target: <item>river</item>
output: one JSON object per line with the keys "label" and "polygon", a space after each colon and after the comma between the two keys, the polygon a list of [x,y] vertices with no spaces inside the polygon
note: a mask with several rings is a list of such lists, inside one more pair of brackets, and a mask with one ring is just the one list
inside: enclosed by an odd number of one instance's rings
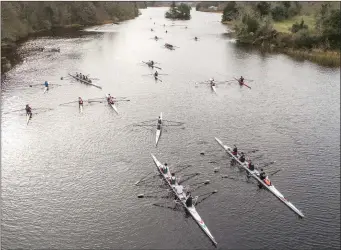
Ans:
{"label": "river", "polygon": [[[156,169],[150,153],[175,170],[177,165],[193,164],[178,176],[197,172],[202,174],[186,183],[191,184],[208,179],[212,183],[192,193],[198,195],[217,189],[217,193],[198,205],[198,211],[218,243],[218,248],[242,249],[271,248],[278,249],[319,248],[340,249],[340,70],[320,66],[306,61],[300,62],[281,54],[265,55],[255,50],[247,50],[237,47],[235,42],[226,36],[227,27],[220,23],[221,14],[192,11],[192,20],[171,22],[163,17],[167,8],[147,8],[138,18],[115,25],[111,24],[88,28],[78,36],[44,37],[27,41],[19,50],[26,55],[24,61],[8,72],[2,86],[1,152],[2,180],[2,249],[119,249],[185,249],[214,248],[209,240],[190,217],[186,217],[184,212],[153,206],[154,202],[163,203],[168,200],[157,198],[138,199],[137,194],[163,190],[158,187],[135,186],[134,183]],[[284,195],[305,214],[305,219],[300,219],[271,194],[258,188],[255,183],[246,183],[244,174],[234,167],[230,167],[226,154],[213,138],[218,136],[226,145],[236,144],[241,151],[260,150],[248,155],[259,165],[273,161],[277,162],[264,169],[269,172],[282,169],[270,179]],[[77,104],[62,106],[58,105],[75,100],[80,96],[84,99],[103,97],[107,92],[115,96],[127,97],[130,101],[118,103],[119,116],[105,103],[84,104],[84,113],[79,113]],[[154,127],[138,127],[133,125],[154,118],[153,125],[161,111],[165,120],[184,122],[183,126],[169,126],[164,130],[156,148]],[[215,95],[208,85],[194,83],[214,77],[217,81],[227,80],[242,76],[253,81],[246,81],[252,88],[241,88],[235,83],[218,85]],[[68,73],[81,72],[95,78],[94,83],[103,86],[102,90],[76,82],[66,77]],[[162,82],[145,75],[154,72],[141,62],[150,59],[159,63]],[[6,112],[23,108],[28,102],[33,108],[33,119],[26,125],[24,112]],[[45,83],[60,84],[43,95],[43,87],[28,87],[29,84]],[[61,47],[61,52],[26,52],[35,46],[48,48]],[[172,51],[163,47],[165,41],[179,47]],[[147,184],[159,185],[159,180],[153,177]],[[35,112],[34,108],[52,108],[46,112]],[[221,175],[228,175],[236,179],[222,179]],[[157,41],[152,39],[155,34],[163,39]],[[214,173],[214,168],[220,168],[219,173]],[[194,41],[194,36],[198,36],[200,41]]]}

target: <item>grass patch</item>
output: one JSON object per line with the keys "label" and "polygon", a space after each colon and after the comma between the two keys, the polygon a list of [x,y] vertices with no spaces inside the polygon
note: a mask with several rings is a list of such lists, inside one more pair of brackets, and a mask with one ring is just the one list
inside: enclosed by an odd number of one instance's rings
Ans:
{"label": "grass patch", "polygon": [[290,19],[284,20],[280,22],[274,22],[273,27],[279,32],[287,33],[291,33],[291,28],[293,24],[297,22],[300,23],[303,18],[305,24],[308,25],[308,29],[311,30],[313,30],[315,26],[315,20],[314,16],[302,15],[304,16],[297,16]]}

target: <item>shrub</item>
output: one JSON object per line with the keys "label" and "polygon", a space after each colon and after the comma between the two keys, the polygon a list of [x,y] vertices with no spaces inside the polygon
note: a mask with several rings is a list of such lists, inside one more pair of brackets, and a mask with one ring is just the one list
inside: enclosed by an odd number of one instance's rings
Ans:
{"label": "shrub", "polygon": [[304,21],[302,18],[301,23],[296,22],[296,23],[293,24],[291,29],[292,33],[296,33],[300,30],[304,29],[308,29],[308,27],[305,23],[304,25]]}
{"label": "shrub", "polygon": [[288,13],[286,8],[280,5],[279,5],[275,7],[271,10],[272,17],[274,21],[281,21],[288,18]]}

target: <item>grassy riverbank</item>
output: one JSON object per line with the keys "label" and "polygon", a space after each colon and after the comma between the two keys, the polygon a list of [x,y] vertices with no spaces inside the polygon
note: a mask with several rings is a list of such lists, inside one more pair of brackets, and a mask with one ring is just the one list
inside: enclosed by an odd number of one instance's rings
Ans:
{"label": "grassy riverbank", "polygon": [[229,2],[225,7],[222,18],[222,22],[234,30],[233,36],[239,43],[257,46],[262,49],[284,53],[300,60],[309,60],[324,66],[341,67],[340,56],[340,42],[341,38],[340,29],[340,3],[315,3],[285,2],[264,2],[244,3]]}

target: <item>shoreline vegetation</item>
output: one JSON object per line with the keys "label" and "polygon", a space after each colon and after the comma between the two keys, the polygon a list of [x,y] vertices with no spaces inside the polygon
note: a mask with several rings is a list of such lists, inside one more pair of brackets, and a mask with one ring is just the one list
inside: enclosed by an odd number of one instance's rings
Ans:
{"label": "shoreline vegetation", "polygon": [[340,56],[341,37],[340,30],[340,2],[284,2],[199,2],[196,7],[197,11],[218,12],[223,9],[222,23],[227,25],[233,30],[230,36],[236,39],[237,43],[247,46],[251,46],[267,52],[283,53],[299,60],[308,60],[323,66],[337,67],[341,67]]}
{"label": "shoreline vegetation", "polygon": [[191,9],[191,6],[187,5],[188,4],[181,3],[178,5],[174,2],[173,1],[169,9],[165,14],[165,18],[171,19],[176,20],[174,19],[181,20],[189,20],[191,17],[190,13]]}
{"label": "shoreline vegetation", "polygon": [[[16,54],[17,48],[24,42],[33,37],[38,37],[46,35],[54,36],[62,34],[65,31],[78,31],[85,27],[110,23],[115,24],[119,24],[119,22],[135,18],[140,14],[139,8],[147,8],[146,2],[50,2],[38,1],[36,2],[1,2],[1,74],[5,73],[21,60],[20,56]],[[41,51],[42,48],[36,48]]]}

